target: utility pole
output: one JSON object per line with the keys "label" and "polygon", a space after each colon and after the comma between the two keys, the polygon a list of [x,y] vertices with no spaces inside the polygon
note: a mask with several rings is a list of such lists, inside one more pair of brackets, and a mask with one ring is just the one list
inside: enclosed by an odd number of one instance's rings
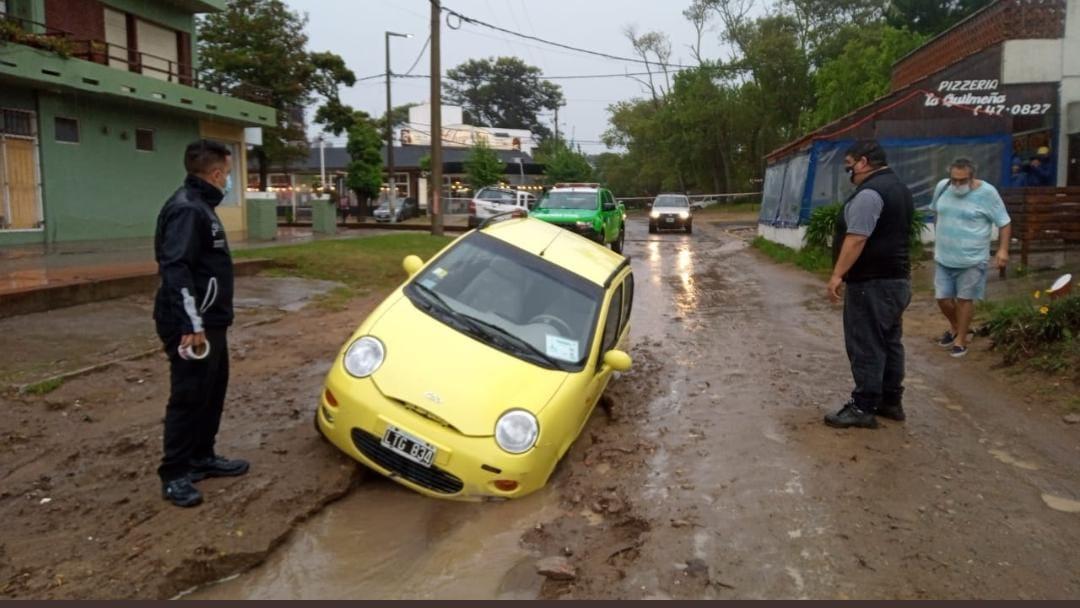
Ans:
{"label": "utility pole", "polygon": [[441,109],[441,41],[440,31],[441,21],[441,0],[430,0],[431,8],[430,88],[431,124],[431,189],[432,235],[442,236],[444,232],[443,215],[441,200],[443,173]]}
{"label": "utility pole", "polygon": [[320,184],[323,192],[327,192],[328,190],[326,179],[325,156],[325,146],[326,142],[323,134],[320,134],[319,138],[320,156]]}
{"label": "utility pole", "polygon": [[387,148],[388,174],[388,201],[392,214],[396,208],[396,195],[393,130],[391,91],[391,83],[392,77],[390,57],[390,40],[392,36],[396,37],[411,38],[412,34],[403,34],[385,31],[385,40],[386,80],[386,119],[385,136]]}
{"label": "utility pole", "polygon": [[557,104],[554,110],[554,132],[555,146],[558,150],[559,138],[559,122],[558,117],[559,111],[559,107]]}

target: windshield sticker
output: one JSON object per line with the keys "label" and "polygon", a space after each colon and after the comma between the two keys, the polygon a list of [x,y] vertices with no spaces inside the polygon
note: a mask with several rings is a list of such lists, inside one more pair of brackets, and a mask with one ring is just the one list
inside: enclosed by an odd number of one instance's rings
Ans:
{"label": "windshield sticker", "polygon": [[424,287],[428,289],[432,289],[437,286],[438,282],[437,280],[430,278],[424,278],[418,282]]}
{"label": "windshield sticker", "polygon": [[431,272],[439,279],[444,279],[448,275],[448,271],[442,268],[436,268]]}
{"label": "windshield sticker", "polygon": [[546,335],[546,349],[547,355],[553,358],[568,362],[576,363],[580,361],[579,348],[579,342],[574,340],[563,338],[558,336]]}

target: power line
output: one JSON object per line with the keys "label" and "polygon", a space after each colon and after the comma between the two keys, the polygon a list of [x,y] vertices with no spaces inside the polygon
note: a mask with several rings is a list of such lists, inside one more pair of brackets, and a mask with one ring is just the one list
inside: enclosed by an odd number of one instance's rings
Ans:
{"label": "power line", "polygon": [[[594,74],[566,75],[540,75],[536,78],[543,80],[565,80],[588,79],[601,79],[622,78],[644,76],[648,76],[650,72],[624,72],[622,73]],[[397,78],[430,79],[431,75],[399,74],[394,73],[392,77]],[[362,81],[380,79],[385,78],[385,74],[377,74],[356,79]],[[446,75],[442,75],[444,80],[456,80]]]}
{"label": "power line", "polygon": [[[442,11],[448,14],[448,27],[455,30],[460,29],[461,22],[483,27],[521,38],[572,51],[627,63],[662,66],[671,68],[692,69],[700,67],[681,64],[618,56],[609,53],[576,47],[508,29],[470,17],[447,7],[442,5]],[[454,17],[459,20],[459,24],[455,27],[449,21],[450,16]],[[745,68],[728,67],[729,70],[740,70]]]}
{"label": "power line", "polygon": [[418,65],[425,53],[429,45],[431,40],[431,36],[429,35],[424,44],[416,59],[412,65],[402,76],[409,76]]}

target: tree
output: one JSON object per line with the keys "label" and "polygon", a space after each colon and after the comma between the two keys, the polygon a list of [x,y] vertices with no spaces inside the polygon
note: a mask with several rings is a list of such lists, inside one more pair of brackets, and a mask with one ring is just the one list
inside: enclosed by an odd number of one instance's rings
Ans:
{"label": "tree", "polygon": [[840,117],[886,94],[890,89],[892,66],[900,58],[923,43],[926,38],[920,34],[884,25],[879,25],[853,31],[840,55],[821,66],[813,75],[816,106],[805,114],[803,123],[804,129],[814,129]]}
{"label": "tree", "polygon": [[545,166],[545,180],[547,184],[552,185],[559,183],[574,182],[589,182],[593,180],[593,169],[584,155],[579,152],[573,150],[570,146],[560,143],[550,156],[544,158]]}
{"label": "tree", "polygon": [[383,182],[383,164],[382,139],[369,115],[357,111],[352,120],[353,124],[348,133],[347,151],[350,157],[346,181],[347,187],[355,193],[360,200],[368,201],[379,196]]}
{"label": "tree", "polygon": [[464,108],[467,122],[481,126],[499,127],[513,129],[527,129],[543,138],[550,134],[550,130],[540,122],[539,114],[544,111],[552,111],[563,104],[562,87],[540,78],[542,71],[513,56],[467,61],[448,71],[444,83],[444,93],[446,101]]}
{"label": "tree", "polygon": [[323,99],[324,103],[317,111],[314,119],[314,123],[323,125],[326,131],[336,136],[349,131],[352,125],[356,110],[340,101],[340,86],[352,87],[356,82],[356,76],[347,66],[340,56],[327,52],[311,53],[310,58],[315,71],[311,83],[313,91]]}
{"label": "tree", "polygon": [[490,147],[485,140],[480,139],[472,148],[464,164],[467,176],[466,180],[474,191],[498,183],[502,180],[505,174],[506,165]]}
{"label": "tree", "polygon": [[307,17],[291,10],[282,0],[231,0],[226,11],[210,14],[198,22],[199,53],[206,83],[219,89],[272,107],[277,111],[278,125],[264,130],[263,145],[254,149],[260,165],[261,184],[265,190],[270,164],[281,167],[306,158],[309,153],[302,110],[318,96],[327,99],[331,107],[321,114],[326,123],[339,128],[342,116],[349,118],[349,111],[341,109],[335,85],[355,83],[355,77],[339,57],[330,53],[310,54],[307,49],[308,38],[305,32]]}
{"label": "tree", "polygon": [[[391,132],[406,125],[409,121],[409,113],[410,109],[419,105],[418,103],[408,103],[403,105],[393,107],[390,112],[391,116]],[[380,132],[384,134],[385,139],[387,117],[385,113],[376,121],[376,125]]]}
{"label": "tree", "polygon": [[932,36],[942,32],[974,12],[989,4],[994,0],[893,0],[889,5],[886,14],[888,24],[896,28],[906,28],[923,35]]}

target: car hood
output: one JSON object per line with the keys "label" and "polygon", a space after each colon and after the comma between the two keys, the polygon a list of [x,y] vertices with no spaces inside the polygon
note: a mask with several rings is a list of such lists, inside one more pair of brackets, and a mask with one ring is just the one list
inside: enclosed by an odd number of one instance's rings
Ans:
{"label": "car hood", "polygon": [[692,210],[684,207],[664,207],[654,206],[650,211],[665,214],[677,214],[685,212],[688,213]]}
{"label": "car hood", "polygon": [[596,209],[587,210],[571,209],[537,209],[530,214],[536,218],[546,221],[562,223],[576,222],[579,221],[592,222],[596,214]]}
{"label": "car hood", "polygon": [[542,368],[497,350],[453,329],[416,308],[407,297],[401,297],[372,327],[369,334],[381,340],[386,347],[386,360],[372,378],[378,389],[387,397],[420,409],[443,421],[467,436],[492,436],[498,417],[510,409],[523,409],[536,413],[543,409],[569,376],[567,372]]}

